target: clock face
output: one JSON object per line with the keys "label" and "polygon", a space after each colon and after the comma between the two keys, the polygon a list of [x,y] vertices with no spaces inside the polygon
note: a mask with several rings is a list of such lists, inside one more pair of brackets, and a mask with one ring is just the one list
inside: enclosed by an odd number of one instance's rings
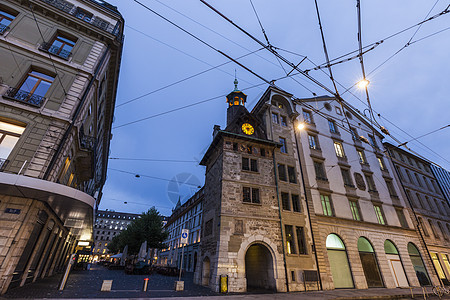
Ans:
{"label": "clock face", "polygon": [[244,123],[241,128],[244,133],[248,135],[252,135],[254,133],[254,129],[252,125],[248,123]]}

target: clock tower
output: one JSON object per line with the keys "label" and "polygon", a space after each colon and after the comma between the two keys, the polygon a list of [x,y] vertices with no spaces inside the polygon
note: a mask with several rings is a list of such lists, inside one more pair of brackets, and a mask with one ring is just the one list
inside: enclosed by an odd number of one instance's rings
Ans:
{"label": "clock tower", "polygon": [[227,126],[236,119],[236,117],[242,114],[247,113],[248,113],[247,109],[245,108],[245,104],[247,97],[248,96],[241,91],[237,88],[238,82],[236,78],[234,82],[235,88],[230,94],[229,93],[226,97],[228,105],[227,114]]}

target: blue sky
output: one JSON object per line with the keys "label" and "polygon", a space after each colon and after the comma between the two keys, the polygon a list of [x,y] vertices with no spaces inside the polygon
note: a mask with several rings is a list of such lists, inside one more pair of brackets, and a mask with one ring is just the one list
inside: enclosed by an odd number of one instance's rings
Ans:
{"label": "blue sky", "polygon": [[[240,87],[248,96],[247,109],[251,109],[267,86],[263,81],[229,60],[201,42],[160,18],[132,0],[109,0],[111,4],[116,5],[126,20],[124,49],[122,59],[110,157],[161,160],[167,161],[151,161],[116,159],[110,159],[108,175],[100,208],[139,213],[154,205],[162,214],[169,215],[178,197],[185,198],[204,183],[205,167],[197,165],[212,140],[212,131],[215,124],[225,127],[226,111],[225,95],[232,91],[235,69]],[[448,99],[450,83],[449,52],[450,36],[449,13],[386,40],[364,56],[366,74],[371,83],[369,87],[370,100],[375,111],[383,117],[376,120],[388,129],[394,137],[405,142],[449,124],[450,103]],[[285,65],[281,66],[274,56],[197,0],[140,0],[144,4],[180,26],[208,44],[234,58],[245,56],[238,61],[268,80],[279,78],[291,70]],[[278,52],[294,63],[299,63],[305,55],[308,59],[299,66],[304,70],[325,63],[322,43],[314,1],[252,0],[271,45],[279,48]],[[428,13],[430,17],[444,10],[449,5],[446,1],[401,0],[395,1],[381,0],[377,1],[362,1],[362,36],[363,46],[376,42],[424,20]],[[358,49],[356,1],[318,0],[319,8],[329,55],[332,59]],[[249,0],[216,0],[209,3],[261,41],[266,41]],[[422,138],[407,144],[411,149],[450,170],[450,127]],[[278,86],[299,98],[329,94],[301,76],[276,81]],[[341,94],[363,77],[358,59],[333,66],[334,78],[341,84],[338,88]],[[354,88],[342,95],[345,100],[362,111],[366,108],[365,94]],[[321,70],[309,73],[332,90],[332,83]],[[391,56],[402,48],[399,53],[382,65]],[[131,124],[126,124],[145,118],[149,119]],[[125,103],[145,94],[150,95]],[[403,46],[412,38],[409,47]]]}

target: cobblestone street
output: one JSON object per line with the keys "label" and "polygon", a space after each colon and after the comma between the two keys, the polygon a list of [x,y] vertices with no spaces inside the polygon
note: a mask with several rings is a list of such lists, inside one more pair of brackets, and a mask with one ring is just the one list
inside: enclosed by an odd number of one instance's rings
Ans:
{"label": "cobblestone street", "polygon": [[[98,265],[93,265],[89,271],[75,271],[71,272],[64,291],[58,291],[58,285],[62,275],[53,276],[25,286],[8,291],[3,297],[8,298],[134,298],[190,296],[212,296],[217,294],[204,287],[193,284],[193,273],[186,273],[182,279],[185,281],[185,290],[181,292],[174,292],[174,283],[179,277],[170,277],[157,274],[149,275],[126,275],[123,270],[110,270]],[[112,288],[112,292],[100,292],[103,280],[113,280]],[[143,292],[144,278],[149,278],[148,288],[147,292]]]}

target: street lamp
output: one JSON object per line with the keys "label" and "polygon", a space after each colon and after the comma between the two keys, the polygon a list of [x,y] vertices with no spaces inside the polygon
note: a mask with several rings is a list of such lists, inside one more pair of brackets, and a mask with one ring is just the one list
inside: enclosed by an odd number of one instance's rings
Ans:
{"label": "street lamp", "polygon": [[357,84],[357,85],[360,89],[364,89],[368,86],[370,82],[366,79],[364,79],[360,80]]}
{"label": "street lamp", "polygon": [[306,126],[305,125],[303,122],[299,122],[297,126],[298,131],[299,130],[301,130],[305,129]]}

